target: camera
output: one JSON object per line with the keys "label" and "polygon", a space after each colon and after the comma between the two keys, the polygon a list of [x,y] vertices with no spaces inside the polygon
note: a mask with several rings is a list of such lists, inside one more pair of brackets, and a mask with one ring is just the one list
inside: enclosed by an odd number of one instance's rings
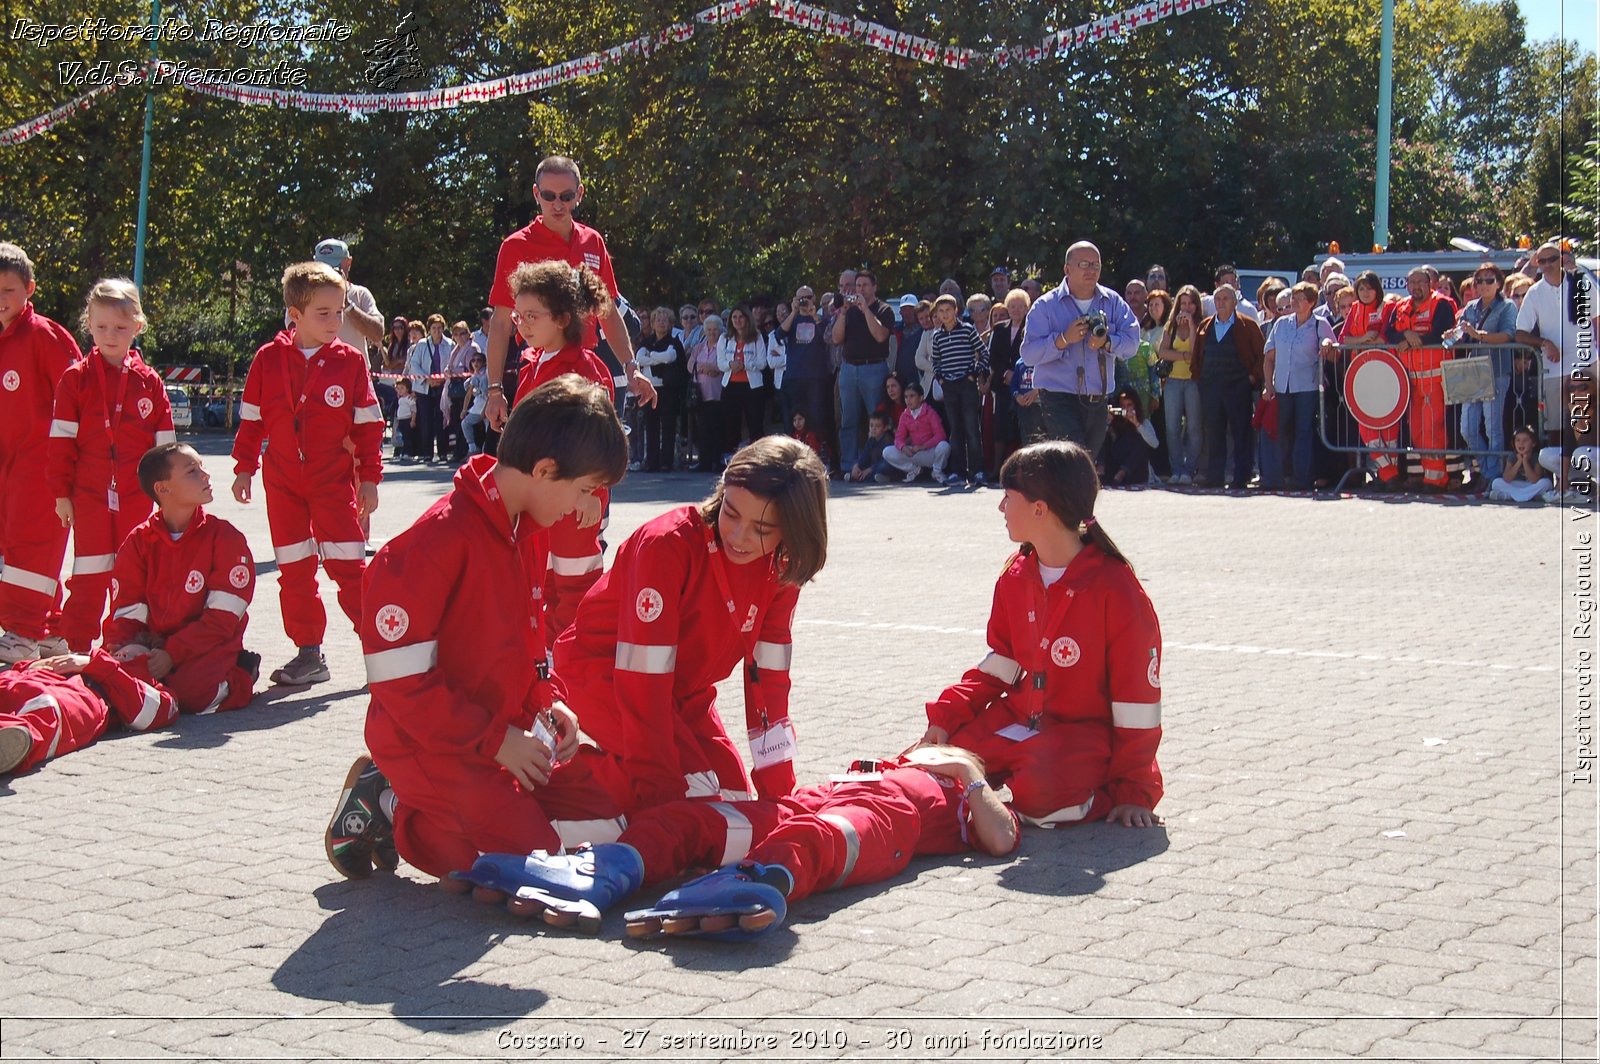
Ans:
{"label": "camera", "polygon": [[1088,332],[1091,337],[1103,339],[1109,336],[1109,324],[1107,316],[1103,312],[1093,311],[1084,315],[1084,319],[1088,324]]}

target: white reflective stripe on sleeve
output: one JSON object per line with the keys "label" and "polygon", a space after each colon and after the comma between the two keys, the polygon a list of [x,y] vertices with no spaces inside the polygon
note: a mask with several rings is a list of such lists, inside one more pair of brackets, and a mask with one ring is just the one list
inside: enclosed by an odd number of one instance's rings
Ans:
{"label": "white reflective stripe on sleeve", "polygon": [[625,671],[654,675],[665,675],[674,672],[678,646],[641,645],[623,642],[618,642],[614,668]]}
{"label": "white reflective stripe on sleeve", "polygon": [[17,710],[17,714],[35,713],[48,710],[54,715],[57,724],[56,733],[46,753],[47,760],[55,755],[58,746],[64,729],[64,720],[57,700],[49,694],[42,694],[30,700]]}
{"label": "white reflective stripe on sleeve", "polygon": [[384,420],[380,406],[375,404],[370,406],[364,406],[354,409],[353,424],[362,424],[379,423]]}
{"label": "white reflective stripe on sleeve", "polygon": [[1125,728],[1150,729],[1159,727],[1161,722],[1161,703],[1114,702],[1111,707],[1114,727]]}
{"label": "white reflective stripe on sleeve", "polygon": [[685,773],[686,798],[720,797],[720,782],[714,772],[708,771]]}
{"label": "white reflective stripe on sleeve", "polygon": [[829,813],[819,813],[818,818],[829,823],[838,829],[843,837],[846,848],[844,866],[839,876],[828,889],[837,889],[845,884],[853,872],[860,854],[860,840],[854,825],[842,816]]}
{"label": "white reflective stripe on sleeve", "polygon": [[241,401],[240,406],[240,420],[261,421],[261,410],[259,405]]}
{"label": "white reflective stripe on sleeve", "polygon": [[54,438],[77,438],[80,423],[59,419],[53,419],[50,426],[49,437]]}
{"label": "white reflective stripe on sleeve", "polygon": [[724,789],[720,792],[719,797],[724,801],[749,801],[754,799],[754,795],[747,791],[736,791]]}
{"label": "white reflective stripe on sleeve", "polygon": [[242,618],[249,604],[242,597],[226,592],[216,590],[209,592],[206,602],[206,608],[224,610]]}
{"label": "white reflective stripe on sleeve", "polygon": [[426,673],[438,664],[438,640],[430,641],[365,655],[364,659],[369,683],[385,682]]}
{"label": "white reflective stripe on sleeve", "polygon": [[596,844],[616,842],[628,824],[625,817],[605,819],[581,820],[551,820],[552,825],[558,833],[564,848],[572,849],[584,844]]}
{"label": "white reflective stripe on sleeve", "polygon": [[109,572],[113,570],[116,557],[115,553],[109,554],[78,556],[74,558],[72,572],[73,576],[97,574]]}
{"label": "white reflective stripe on sleeve", "polygon": [[365,543],[361,541],[337,542],[330,542],[324,541],[317,544],[320,555],[323,560],[359,561],[365,558]]}
{"label": "white reflective stripe on sleeve", "polygon": [[129,620],[137,622],[148,622],[149,616],[149,608],[146,603],[138,602],[121,608],[113,612],[113,619],[120,620]]}
{"label": "white reflective stripe on sleeve", "polygon": [[227,681],[222,681],[218,686],[214,698],[204,709],[200,710],[198,715],[207,715],[215,713],[229,693],[229,685]]}
{"label": "white reflective stripe on sleeve", "polygon": [[791,667],[792,659],[792,644],[758,641],[755,645],[753,653],[754,661],[759,669],[766,670],[788,671]]}
{"label": "white reflective stripe on sleeve", "polygon": [[154,435],[154,442],[156,446],[176,443],[176,432],[173,430],[159,430]]}
{"label": "white reflective stripe on sleeve", "polygon": [[996,678],[1007,684],[1016,683],[1020,678],[1022,670],[1018,662],[1012,659],[991,651],[978,665],[979,670]]}
{"label": "white reflective stripe on sleeve", "polygon": [[1088,816],[1094,804],[1093,795],[1081,805],[1065,807],[1039,817],[1035,817],[1019,814],[1021,820],[1037,827],[1050,828],[1063,824],[1080,822]]}
{"label": "white reflective stripe on sleeve", "polygon": [[141,681],[135,680],[143,700],[137,717],[127,725],[135,731],[143,731],[147,729],[153,724],[160,709],[160,692],[150,685]]}
{"label": "white reflective stripe on sleeve", "polygon": [[548,559],[550,569],[558,576],[579,576],[603,569],[603,553],[581,557],[568,557],[551,554]]}
{"label": "white reflective stripe on sleeve", "polygon": [[724,802],[715,802],[710,805],[726,820],[726,830],[724,847],[719,867],[736,863],[747,856],[753,844],[753,826],[748,818],[734,807]]}
{"label": "white reflective stripe on sleeve", "polygon": [[0,582],[27,589],[48,596],[55,596],[58,584],[54,579],[10,565],[0,572]]}
{"label": "white reflective stripe on sleeve", "polygon": [[317,552],[317,545],[314,539],[307,539],[299,542],[280,546],[275,545],[273,553],[276,563],[281,566],[298,562],[309,559],[315,556]]}

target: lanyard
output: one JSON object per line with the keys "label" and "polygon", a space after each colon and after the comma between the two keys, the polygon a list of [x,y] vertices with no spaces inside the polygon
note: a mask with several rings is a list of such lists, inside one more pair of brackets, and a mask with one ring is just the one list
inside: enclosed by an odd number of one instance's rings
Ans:
{"label": "lanyard", "polygon": [[[306,403],[314,369],[321,369],[324,360],[319,353],[311,359],[303,359],[306,365],[305,375],[298,400],[291,402],[292,429],[296,439],[297,452],[301,461],[305,460],[302,436],[302,421],[301,412]],[[287,360],[284,364],[285,387],[284,395],[293,394],[292,379]],[[301,354],[297,349],[296,354]]]}
{"label": "lanyard", "polygon": [[[1033,629],[1030,651],[1039,663],[1038,667],[1029,670],[1031,695],[1028,700],[1033,703],[1029,719],[1029,727],[1036,731],[1045,709],[1045,696],[1048,670],[1051,663],[1051,634],[1058,630],[1075,598],[1075,590],[1070,588],[1063,589],[1059,600],[1042,626],[1038,623],[1045,614],[1045,606],[1048,600],[1048,589],[1043,586],[1042,576],[1032,588],[1033,601],[1028,615]],[[1037,555],[1033,558],[1037,569]]]}
{"label": "lanyard", "polygon": [[726,604],[730,621],[745,647],[745,665],[752,684],[747,691],[747,702],[759,713],[764,731],[768,726],[766,699],[760,688],[760,671],[754,659],[754,649],[758,639],[762,620],[776,588],[770,580],[765,598],[760,602],[748,632],[744,632],[736,616],[737,606],[732,593],[722,554],[711,526],[701,522],[709,558],[709,566]]}
{"label": "lanyard", "polygon": [[127,371],[126,358],[131,356],[131,351],[118,366],[119,378],[114,409],[112,403],[110,389],[105,378],[106,368],[104,356],[96,357],[92,360],[96,368],[96,373],[102,396],[104,424],[108,439],[112,464],[112,493],[116,491],[117,440],[123,412],[129,375]]}

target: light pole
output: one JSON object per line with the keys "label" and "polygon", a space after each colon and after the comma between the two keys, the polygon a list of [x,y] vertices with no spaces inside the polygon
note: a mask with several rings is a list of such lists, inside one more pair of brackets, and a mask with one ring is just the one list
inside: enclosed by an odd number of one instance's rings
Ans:
{"label": "light pole", "polygon": [[156,62],[161,23],[160,0],[152,0],[150,62],[147,74],[139,200],[138,206],[133,278],[134,285],[142,290],[144,255],[146,240],[151,163],[154,98],[154,80],[156,73]]}
{"label": "light pole", "polygon": [[1389,203],[1390,145],[1392,118],[1392,93],[1394,14],[1394,0],[1383,0],[1381,22],[1379,101],[1376,147],[1376,179],[1373,244],[1377,247],[1387,248],[1389,241]]}

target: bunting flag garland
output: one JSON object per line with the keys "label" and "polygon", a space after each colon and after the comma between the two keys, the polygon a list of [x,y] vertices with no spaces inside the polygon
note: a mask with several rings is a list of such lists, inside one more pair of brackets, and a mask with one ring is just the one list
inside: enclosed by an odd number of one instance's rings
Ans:
{"label": "bunting flag garland", "polygon": [[724,0],[660,31],[545,68],[486,81],[421,91],[373,93],[314,93],[301,90],[233,83],[207,76],[209,72],[165,60],[143,63],[138,77],[113,79],[50,111],[0,132],[0,148],[19,144],[44,133],[117,88],[151,80],[241,104],[320,113],[357,115],[381,112],[430,112],[544,91],[601,73],[605,68],[693,39],[698,26],[723,26],[763,11],[781,23],[828,38],[847,40],[902,58],[963,71],[986,65],[1002,70],[1014,64],[1033,64],[1062,57],[1075,50],[1103,44],[1164,19],[1215,6],[1224,0],[1151,0],[1087,23],[1054,32],[1038,42],[998,48],[988,52],[946,44],[795,0]]}

